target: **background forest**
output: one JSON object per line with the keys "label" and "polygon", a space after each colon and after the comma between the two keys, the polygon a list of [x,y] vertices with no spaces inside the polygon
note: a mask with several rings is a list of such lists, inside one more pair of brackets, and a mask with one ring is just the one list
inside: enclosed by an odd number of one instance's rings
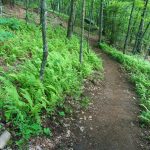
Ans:
{"label": "background forest", "polygon": [[[104,0],[100,1],[96,0],[87,0],[86,3],[85,14],[85,18],[86,18],[90,20],[91,18],[93,24],[99,27],[100,20],[100,16],[102,15],[103,25],[103,32],[105,43],[106,41],[112,45],[116,46],[117,48],[126,49],[131,52],[132,51],[136,51],[138,52],[142,50],[143,53],[146,52],[149,46],[148,40],[149,40],[150,32],[149,28],[150,24],[150,8],[148,0],[134,0],[136,1],[130,0],[122,0],[124,1],[118,0]],[[76,0],[72,1],[68,0],[48,0],[47,3],[47,7],[48,11],[55,11],[60,14],[67,15],[66,18],[70,13],[71,6],[71,2],[72,2],[76,10],[74,10],[75,12],[75,24],[79,25],[80,23],[81,14],[82,8],[82,1],[80,0]],[[25,6],[26,2],[27,2],[27,8],[33,8],[37,10],[40,6],[38,1],[31,1],[33,0],[27,1],[22,1],[16,0],[15,3],[21,4]],[[12,0],[11,5],[13,5],[14,1],[13,2]],[[101,11],[101,6],[103,9],[102,13]],[[6,1],[5,1],[4,3],[10,3]],[[142,42],[142,47],[140,46],[141,44]],[[142,41],[140,42],[140,43],[139,42],[136,41]],[[101,5],[102,2],[102,6]]]}
{"label": "background forest", "polygon": [[[15,146],[20,147],[33,136],[44,135],[52,136],[53,132],[49,127],[43,125],[45,120],[50,119],[55,115],[61,117],[72,114],[73,108],[67,102],[67,97],[72,97],[75,102],[85,105],[89,101],[86,97],[82,98],[83,86],[84,80],[86,79],[97,70],[103,72],[102,61],[90,48],[90,36],[97,37],[97,46],[101,48],[104,52],[108,54],[121,63],[130,74],[130,79],[134,84],[141,100],[140,105],[142,110],[139,118],[143,126],[150,126],[150,63],[149,65],[150,57],[150,0],[40,0],[0,0],[0,66],[0,103],[1,115],[0,119],[2,123],[0,125],[1,132],[6,128],[10,129],[15,139],[11,144],[15,142]],[[51,14],[55,14],[61,21],[58,26],[55,26],[54,20],[51,19]],[[10,10],[16,7],[16,13]],[[17,10],[20,7],[22,11]]]}

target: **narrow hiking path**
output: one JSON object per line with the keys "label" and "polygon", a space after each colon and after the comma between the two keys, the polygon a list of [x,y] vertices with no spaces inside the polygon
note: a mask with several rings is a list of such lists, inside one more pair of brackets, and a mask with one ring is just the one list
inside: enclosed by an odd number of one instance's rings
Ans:
{"label": "narrow hiking path", "polygon": [[142,145],[140,140],[141,130],[138,123],[139,108],[138,107],[138,100],[134,90],[134,87],[129,83],[125,74],[121,69],[120,65],[109,57],[100,51],[99,49],[95,48],[96,43],[96,39],[90,39],[91,45],[98,55],[102,56],[104,67],[104,80],[102,81],[93,83],[88,81],[85,84],[85,95],[89,97],[92,101],[92,103],[87,111],[82,113],[79,117],[79,121],[76,126],[74,130],[74,134],[76,135],[77,140],[74,144],[73,148],[76,150],[142,150],[141,144]]}

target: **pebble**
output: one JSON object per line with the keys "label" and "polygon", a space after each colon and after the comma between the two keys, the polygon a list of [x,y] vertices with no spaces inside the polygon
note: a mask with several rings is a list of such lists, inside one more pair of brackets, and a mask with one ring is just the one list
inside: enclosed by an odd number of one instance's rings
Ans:
{"label": "pebble", "polygon": [[84,120],[88,119],[86,118],[88,117],[84,116]]}
{"label": "pebble", "polygon": [[69,138],[71,134],[71,132],[72,131],[68,130],[67,131],[66,137]]}
{"label": "pebble", "polygon": [[89,116],[89,120],[92,120],[92,116]]}
{"label": "pebble", "polygon": [[93,127],[90,127],[90,130],[93,130]]}
{"label": "pebble", "polygon": [[84,132],[85,128],[82,126],[83,127],[79,127],[81,132]]}
{"label": "pebble", "polygon": [[42,150],[42,148],[40,146],[36,146],[36,150]]}

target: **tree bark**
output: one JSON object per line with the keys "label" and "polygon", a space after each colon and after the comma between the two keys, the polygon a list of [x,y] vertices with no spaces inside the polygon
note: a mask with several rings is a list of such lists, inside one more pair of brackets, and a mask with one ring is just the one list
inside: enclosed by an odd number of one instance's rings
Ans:
{"label": "tree bark", "polygon": [[25,0],[26,6],[26,15],[25,20],[26,18],[26,24],[27,24],[29,19],[28,16],[28,7],[29,1],[27,0]]}
{"label": "tree bark", "polygon": [[43,47],[43,56],[41,65],[40,74],[40,80],[43,80],[44,73],[47,61],[48,53],[47,39],[46,34],[46,0],[41,0],[41,13],[42,17],[41,15],[42,21],[42,33]]}
{"label": "tree bark", "polygon": [[138,32],[136,38],[135,44],[133,50],[134,55],[137,51],[138,52],[140,53],[141,52],[142,42],[143,29],[144,25],[144,21],[147,8],[148,2],[150,0],[143,1],[145,2],[145,3],[141,17],[141,19]]}
{"label": "tree bark", "polygon": [[72,37],[74,25],[75,18],[75,14],[76,10],[75,11],[76,7],[75,9],[76,5],[75,7],[76,3],[76,0],[71,0],[70,4],[71,8],[68,22],[67,36],[67,38],[71,39],[70,38]]}
{"label": "tree bark", "polygon": [[138,20],[138,16],[139,16],[140,9],[139,9],[134,20],[130,33],[130,37],[129,44],[131,44],[133,39],[134,33],[134,31],[136,27],[135,27]]}
{"label": "tree bark", "polygon": [[100,19],[99,26],[99,45],[102,41],[102,37],[103,27],[103,0],[101,0],[100,7],[100,13],[99,18],[100,16],[99,21]]}
{"label": "tree bark", "polygon": [[3,12],[3,8],[2,1],[0,0],[0,16],[2,16]]}
{"label": "tree bark", "polygon": [[89,42],[91,29],[91,20],[93,19],[92,15],[93,17],[93,10],[94,0],[92,0],[91,5],[91,9],[89,14],[90,18],[90,22],[88,32],[88,41],[87,45],[88,43],[87,48],[88,53],[89,51]]}
{"label": "tree bark", "polygon": [[144,58],[145,59],[147,59],[148,56],[150,56],[150,45],[149,47]]}
{"label": "tree bark", "polygon": [[146,34],[148,29],[149,29],[150,25],[150,22],[149,22],[146,27],[144,32],[143,33],[141,40],[142,39],[143,39],[145,35]]}
{"label": "tree bark", "polygon": [[81,64],[83,60],[83,44],[84,30],[84,25],[85,11],[85,0],[82,0],[82,12],[81,25],[81,36],[80,47],[79,60]]}
{"label": "tree bark", "polygon": [[128,27],[128,28],[125,40],[123,52],[125,55],[127,44],[128,46],[128,41],[129,33],[131,28],[131,24],[133,16],[133,12],[135,7],[135,0],[133,2],[133,3],[131,11],[130,16]]}

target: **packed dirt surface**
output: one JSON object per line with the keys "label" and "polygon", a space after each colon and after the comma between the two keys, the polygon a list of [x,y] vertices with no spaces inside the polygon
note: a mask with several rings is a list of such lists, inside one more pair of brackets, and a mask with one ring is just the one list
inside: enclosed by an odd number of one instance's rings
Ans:
{"label": "packed dirt surface", "polygon": [[103,58],[104,68],[104,80],[101,82],[97,82],[93,85],[92,83],[87,82],[85,86],[86,90],[85,91],[88,96],[89,96],[93,103],[86,113],[80,116],[80,118],[88,118],[82,122],[80,126],[83,126],[85,131],[81,132],[75,130],[75,134],[78,138],[77,142],[73,145],[75,150],[137,150],[142,148],[139,145],[140,129],[138,123],[138,118],[137,118],[139,111],[138,105],[138,101],[135,93],[134,88],[127,80],[126,76],[122,70],[121,71],[120,65],[109,57],[104,54],[100,52],[100,50],[95,48],[97,54]]}

